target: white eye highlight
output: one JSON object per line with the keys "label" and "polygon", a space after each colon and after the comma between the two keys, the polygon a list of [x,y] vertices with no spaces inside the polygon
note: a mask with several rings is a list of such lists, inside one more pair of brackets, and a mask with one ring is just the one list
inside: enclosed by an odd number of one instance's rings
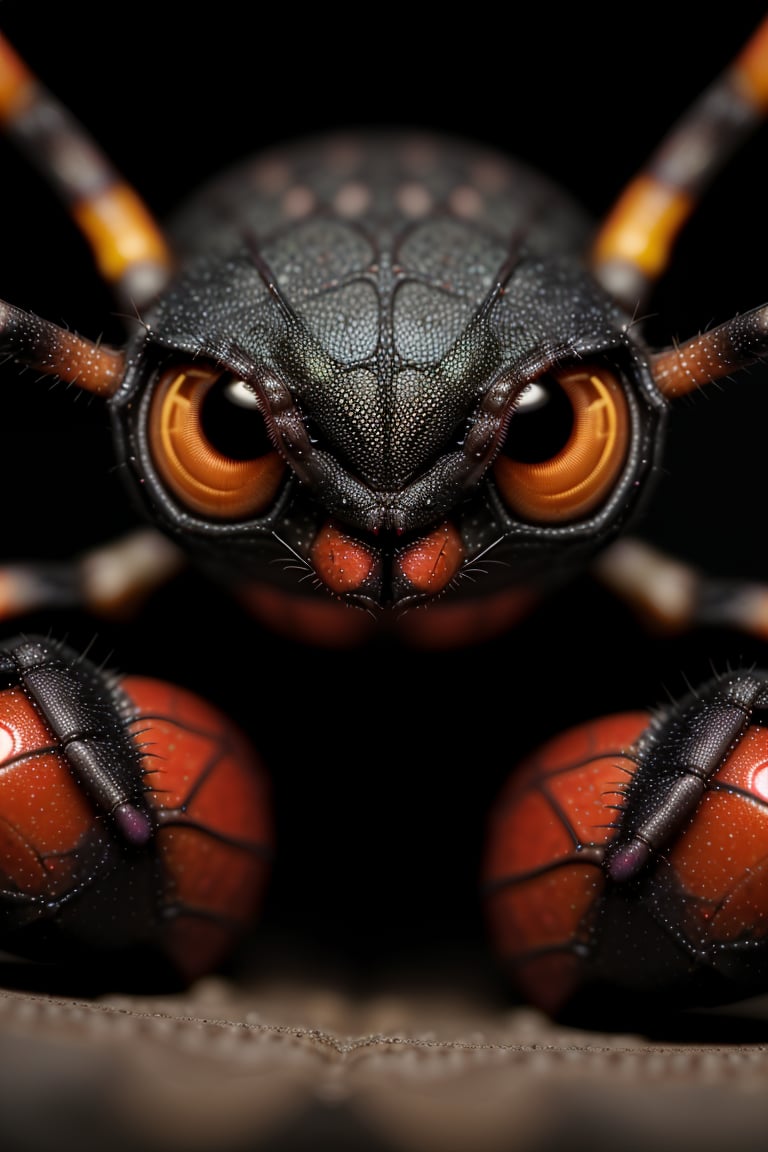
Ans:
{"label": "white eye highlight", "polygon": [[256,395],[250,386],[244,380],[233,380],[226,387],[225,392],[228,400],[233,404],[243,408],[254,409],[258,408],[258,401]]}
{"label": "white eye highlight", "polygon": [[531,382],[520,395],[517,401],[516,410],[523,410],[531,412],[544,405],[548,399],[548,393],[544,386],[537,382]]}

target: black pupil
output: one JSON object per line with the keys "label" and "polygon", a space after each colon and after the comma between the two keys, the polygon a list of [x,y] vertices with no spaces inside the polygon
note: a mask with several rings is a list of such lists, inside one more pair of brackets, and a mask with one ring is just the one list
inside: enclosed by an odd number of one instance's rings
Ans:
{"label": "black pupil", "polygon": [[529,397],[524,394],[510,421],[503,449],[504,455],[522,463],[536,464],[550,460],[562,450],[573,432],[574,417],[572,405],[565,391],[553,377],[545,377],[537,381]]}
{"label": "black pupil", "polygon": [[264,420],[258,409],[251,404],[237,402],[238,391],[243,392],[231,376],[222,376],[206,393],[200,410],[200,421],[203,433],[209,444],[222,455],[233,460],[246,460],[260,458],[274,449],[269,438]]}

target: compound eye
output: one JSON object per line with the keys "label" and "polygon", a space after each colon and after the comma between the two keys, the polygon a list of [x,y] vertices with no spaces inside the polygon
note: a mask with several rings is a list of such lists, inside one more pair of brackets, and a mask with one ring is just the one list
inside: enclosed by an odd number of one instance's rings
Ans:
{"label": "compound eye", "polygon": [[213,366],[181,365],[169,369],[160,377],[151,402],[149,418],[149,440],[153,461],[161,478],[173,494],[186,508],[207,518],[234,520],[264,514],[276,497],[287,467],[272,444],[255,394],[242,380]]}
{"label": "compound eye", "polygon": [[625,464],[630,434],[630,417],[626,397],[616,377],[607,370],[580,369],[554,372],[530,384],[521,395],[513,413],[502,449],[492,468],[501,497],[512,512],[526,520],[540,524],[554,524],[580,519],[594,512],[609,496]]}

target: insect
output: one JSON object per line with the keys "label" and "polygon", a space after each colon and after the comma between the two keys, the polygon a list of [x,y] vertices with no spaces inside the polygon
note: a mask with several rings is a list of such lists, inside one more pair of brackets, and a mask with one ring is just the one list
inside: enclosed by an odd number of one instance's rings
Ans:
{"label": "insect", "polygon": [[[297,644],[420,644],[476,643],[521,620],[540,596],[579,574],[597,555],[601,578],[655,616],[663,615],[667,568],[664,558],[624,536],[657,474],[673,398],[759,361],[765,352],[764,313],[759,309],[681,344],[654,350],[644,342],[639,317],[683,224],[726,156],[732,131],[745,136],[763,116],[765,33],[759,30],[739,61],[735,92],[725,83],[727,124],[704,102],[676,140],[697,140],[706,155],[700,169],[680,171],[674,146],[630,188],[594,241],[588,220],[548,180],[485,149],[412,133],[330,136],[260,155],[206,190],[179,215],[169,237],[7,48],[2,116],[8,133],[33,155],[69,206],[130,323],[124,346],[89,340],[11,305],[2,306],[2,348],[13,360],[101,398],[111,417],[120,472],[140,509],[160,530],[132,534],[115,550],[88,552],[73,566],[12,565],[3,613],[11,617],[62,606],[103,611],[176,573],[186,553],[202,572],[220,581],[262,622]],[[763,626],[752,596],[686,575],[672,622],[734,624],[759,638]],[[349,720],[349,668],[329,657],[325,668],[346,669],[341,703],[324,748],[367,742]],[[390,699],[382,721],[374,696],[366,712],[374,729],[398,720]],[[307,658],[302,648],[290,672],[295,685]],[[407,865],[416,874],[429,852],[421,850]],[[81,168],[58,162],[79,151]]]}

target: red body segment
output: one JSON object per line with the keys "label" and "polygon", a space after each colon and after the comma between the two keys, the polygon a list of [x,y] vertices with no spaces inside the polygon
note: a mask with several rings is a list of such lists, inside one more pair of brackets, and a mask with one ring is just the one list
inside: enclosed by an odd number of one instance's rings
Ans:
{"label": "red body segment", "polygon": [[212,705],[179,687],[151,679],[131,677],[121,683],[139,709],[135,727],[144,748],[153,757],[148,766],[149,799],[158,825],[156,840],[164,881],[162,904],[165,916],[160,941],[176,967],[189,979],[216,966],[257,917],[262,904],[270,868],[273,843],[272,817],[267,776],[241,732]]}
{"label": "red body segment", "polygon": [[549,1012],[556,1012],[579,984],[594,925],[594,915],[606,884],[601,862],[604,846],[615,835],[610,825],[615,816],[616,794],[633,766],[626,753],[648,723],[647,713],[634,713],[611,717],[568,731],[544,746],[513,774],[498,801],[490,821],[483,872],[487,913],[492,939],[524,998]]}

